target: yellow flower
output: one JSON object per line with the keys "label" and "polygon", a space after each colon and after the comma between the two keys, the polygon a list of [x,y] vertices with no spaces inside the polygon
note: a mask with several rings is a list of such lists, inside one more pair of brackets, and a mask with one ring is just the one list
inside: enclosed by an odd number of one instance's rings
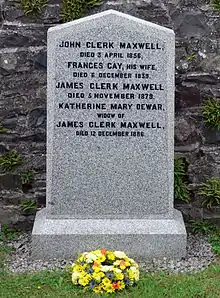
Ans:
{"label": "yellow flower", "polygon": [[139,272],[138,268],[135,267],[135,266],[131,266],[133,267],[130,267],[130,269],[133,273],[134,274],[134,278],[135,280],[139,280]]}
{"label": "yellow flower", "polygon": [[95,270],[93,271],[97,273],[100,272],[100,267],[96,267],[92,269]]}
{"label": "yellow flower", "polygon": [[84,252],[84,253],[80,255],[80,256],[77,260],[76,262],[82,262],[86,260],[84,258],[87,253],[88,252]]}
{"label": "yellow flower", "polygon": [[98,294],[100,293],[103,293],[102,288],[102,287],[103,286],[99,285],[95,287],[94,286],[93,291]]}
{"label": "yellow flower", "polygon": [[117,289],[121,290],[125,288],[125,285],[123,281],[118,281],[119,288]]}
{"label": "yellow flower", "polygon": [[78,281],[80,285],[85,286],[88,284],[91,279],[92,279],[90,275],[87,274],[87,275],[79,279],[79,281]]}
{"label": "yellow flower", "polygon": [[75,264],[73,268],[73,271],[77,271],[80,272],[84,271],[84,270],[86,267],[86,265],[80,266],[82,265]]}
{"label": "yellow flower", "polygon": [[83,286],[85,286],[89,283],[88,279],[82,278],[83,279],[79,279],[79,284]]}
{"label": "yellow flower", "polygon": [[82,278],[86,276],[88,274],[84,271],[80,272],[78,272],[79,276],[79,278]]}
{"label": "yellow flower", "polygon": [[101,254],[101,250],[99,248],[98,250],[92,251],[92,253],[97,255]]}
{"label": "yellow flower", "polygon": [[100,272],[100,263],[95,262],[92,267],[92,268],[94,271],[94,272],[98,273],[96,272]]}
{"label": "yellow flower", "polygon": [[36,287],[39,289],[41,289],[41,286]]}
{"label": "yellow flower", "polygon": [[113,252],[107,251],[107,256],[108,260],[114,261],[115,260],[115,256]]}
{"label": "yellow flower", "polygon": [[122,271],[122,270],[118,268],[114,268],[113,272],[116,274],[123,272]]}
{"label": "yellow flower", "polygon": [[120,273],[116,273],[116,279],[119,280],[123,280],[124,278],[124,274]]}
{"label": "yellow flower", "polygon": [[125,265],[126,267],[131,266],[131,263],[129,261],[125,261]]}
{"label": "yellow flower", "polygon": [[103,285],[103,289],[108,293],[112,293],[116,291],[115,290],[112,285],[111,283],[106,283],[108,284]]}
{"label": "yellow flower", "polygon": [[108,278],[104,278],[102,281],[103,286],[104,285],[109,284],[111,284],[111,282]]}
{"label": "yellow flower", "polygon": [[[79,263],[83,262],[84,261],[84,257],[82,256],[79,258],[78,258],[76,262]],[[73,265],[71,266],[74,266],[74,262]]]}
{"label": "yellow flower", "polygon": [[97,261],[101,263],[105,261],[106,259],[106,258],[102,253],[99,257],[98,255]]}
{"label": "yellow flower", "polygon": [[129,275],[129,279],[134,280],[135,276],[134,272],[129,269],[128,271],[127,269],[128,277]]}
{"label": "yellow flower", "polygon": [[105,275],[103,272],[97,272],[99,273],[94,272],[92,275],[92,277],[95,281],[100,282],[101,280]]}
{"label": "yellow flower", "polygon": [[[79,284],[87,289],[92,289],[94,293],[100,294],[105,292],[106,293],[114,293],[125,288],[127,283],[124,282],[125,277],[129,280],[129,284],[132,285],[137,280],[139,280],[139,268],[136,262],[132,259],[127,257],[125,253],[121,251],[109,251],[105,248],[101,249],[98,249],[90,252],[86,252],[80,255],[76,262],[72,264],[72,271],[72,280],[73,284]],[[106,261],[107,265],[104,265]],[[40,285],[38,288],[40,289]]]}
{"label": "yellow flower", "polygon": [[126,258],[127,257],[125,253],[121,251],[114,251],[115,256],[118,258],[123,259],[121,258]]}

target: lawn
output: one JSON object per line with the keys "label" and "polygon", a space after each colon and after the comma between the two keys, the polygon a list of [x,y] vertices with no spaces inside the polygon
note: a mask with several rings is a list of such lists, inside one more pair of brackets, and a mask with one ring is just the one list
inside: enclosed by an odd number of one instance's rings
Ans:
{"label": "lawn", "polygon": [[200,222],[192,223],[193,232],[198,232],[209,233],[210,237],[209,239],[213,249],[216,254],[216,259],[206,270],[195,273],[181,274],[172,274],[167,272],[147,273],[142,272],[140,276],[140,280],[137,285],[121,292],[116,295],[98,295],[91,292],[85,292],[78,286],[73,286],[70,273],[64,270],[44,271],[39,271],[26,273],[14,274],[10,273],[6,270],[7,266],[7,261],[13,249],[8,244],[8,240],[13,239],[17,239],[18,233],[12,229],[4,228],[0,236],[0,298],[20,298],[49,297],[53,298],[66,297],[83,297],[87,298],[96,297],[116,297],[141,298],[150,297],[155,298],[159,297],[182,298],[220,298],[220,251],[219,242],[220,230],[217,228]]}
{"label": "lawn", "polygon": [[212,265],[206,270],[201,272],[190,274],[171,274],[160,272],[162,273],[141,274],[141,278],[137,285],[128,290],[124,290],[120,294],[114,295],[102,295],[102,296],[90,293],[86,293],[78,287],[72,285],[69,273],[64,271],[41,271],[32,273],[14,274],[10,274],[3,271],[0,274],[0,297],[9,298],[18,298],[23,297],[27,298],[38,297],[49,297],[53,298],[62,297],[83,297],[87,298],[94,297],[127,297],[132,298],[149,297],[158,298],[156,297],[185,298],[220,298],[220,266],[216,265]]}

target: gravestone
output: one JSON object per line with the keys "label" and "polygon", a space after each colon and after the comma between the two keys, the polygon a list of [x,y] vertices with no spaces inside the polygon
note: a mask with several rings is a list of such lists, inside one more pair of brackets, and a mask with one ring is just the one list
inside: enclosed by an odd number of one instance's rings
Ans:
{"label": "gravestone", "polygon": [[104,12],[51,28],[48,32],[48,55],[47,144],[47,207],[37,213],[32,235],[33,257],[38,258],[69,257],[76,253],[101,248],[126,251],[129,255],[149,258],[160,257],[180,258],[185,254],[186,242],[186,233],[181,213],[173,208],[174,117],[174,72],[175,38],[174,31],[113,10],[109,10]]}

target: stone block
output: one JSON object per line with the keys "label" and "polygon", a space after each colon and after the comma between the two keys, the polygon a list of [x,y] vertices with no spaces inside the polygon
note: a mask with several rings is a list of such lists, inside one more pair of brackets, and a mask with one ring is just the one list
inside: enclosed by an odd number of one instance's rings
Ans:
{"label": "stone block", "polygon": [[161,218],[161,216],[152,216],[147,219],[69,219],[51,219],[45,208],[37,213],[32,234],[32,256],[35,258],[45,259],[62,258],[70,259],[77,256],[81,252],[93,250],[100,248],[105,248],[109,250],[120,250],[135,258],[143,258],[149,260],[156,258],[166,257],[172,259],[180,259],[185,255],[186,239],[186,232],[181,213],[175,209],[172,218]]}
{"label": "stone block", "polygon": [[34,224],[32,245],[34,258],[70,257],[80,251],[95,249],[99,247],[115,250],[124,250],[130,255],[149,258],[162,257],[179,258],[185,254],[186,244],[186,234],[182,217],[173,207],[174,116],[174,83],[175,37],[172,30],[136,18],[113,10],[110,10],[48,29],[47,67],[48,74],[47,117],[47,186],[46,209],[38,213]]}

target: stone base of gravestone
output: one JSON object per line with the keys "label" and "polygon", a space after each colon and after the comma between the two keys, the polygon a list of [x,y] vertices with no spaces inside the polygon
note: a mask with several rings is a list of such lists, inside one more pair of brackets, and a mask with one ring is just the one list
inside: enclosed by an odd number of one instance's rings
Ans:
{"label": "stone base of gravestone", "polygon": [[32,254],[34,258],[50,259],[51,258],[70,258],[81,252],[94,250],[100,248],[105,248],[109,250],[121,250],[133,257],[138,257],[150,260],[157,258],[166,257],[172,259],[179,259],[185,255],[186,245],[186,232],[181,212],[173,209],[173,215],[168,218],[164,218],[160,215],[156,216],[150,216],[146,219],[76,219],[56,219],[50,218],[50,214],[48,214],[46,208],[37,213],[32,234]]}
{"label": "stone base of gravestone", "polygon": [[184,256],[186,247],[186,233],[181,213],[173,209],[174,109],[175,40],[174,31],[113,10],[109,11],[50,28],[48,34],[47,61],[48,65],[47,128],[47,208],[37,213],[32,236],[33,257],[38,258],[68,258],[80,252],[103,248],[111,250],[122,250],[134,257],[143,257],[148,259],[166,257],[177,259]]}

